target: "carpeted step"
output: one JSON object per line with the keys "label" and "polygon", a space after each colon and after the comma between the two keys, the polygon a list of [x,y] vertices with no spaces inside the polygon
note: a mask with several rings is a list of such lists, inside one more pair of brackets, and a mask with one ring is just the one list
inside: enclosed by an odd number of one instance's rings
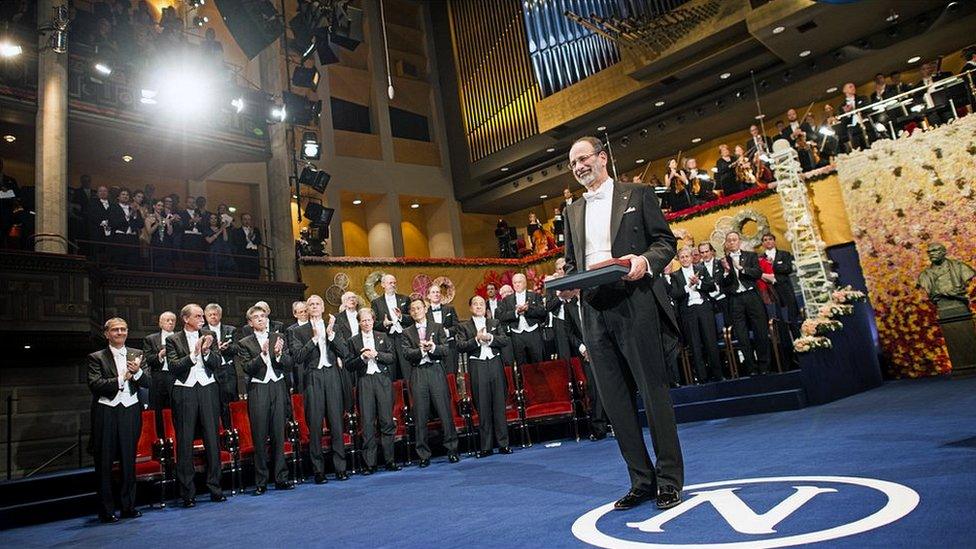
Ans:
{"label": "carpeted step", "polygon": [[786,390],[730,397],[674,405],[677,422],[682,423],[740,416],[800,409],[806,407],[806,397],[803,389],[788,389]]}
{"label": "carpeted step", "polygon": [[676,405],[742,396],[754,395],[803,388],[802,374],[798,370],[779,374],[772,374],[742,378],[727,381],[680,387],[671,390],[672,401]]}

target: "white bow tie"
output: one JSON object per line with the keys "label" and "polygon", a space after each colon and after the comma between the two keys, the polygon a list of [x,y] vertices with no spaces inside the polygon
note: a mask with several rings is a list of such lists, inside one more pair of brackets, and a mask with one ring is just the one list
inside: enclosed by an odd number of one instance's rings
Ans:
{"label": "white bow tie", "polygon": [[596,191],[588,191],[583,193],[583,198],[588,202],[610,198],[610,189],[605,183]]}

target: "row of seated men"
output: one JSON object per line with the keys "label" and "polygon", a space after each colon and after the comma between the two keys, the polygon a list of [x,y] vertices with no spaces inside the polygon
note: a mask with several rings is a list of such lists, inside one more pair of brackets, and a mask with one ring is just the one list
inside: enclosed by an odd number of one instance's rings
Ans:
{"label": "row of seated men", "polygon": [[[320,433],[325,415],[329,426],[341,425],[355,384],[363,427],[365,475],[377,471],[377,445],[381,446],[386,470],[400,470],[393,459],[392,381],[398,355],[406,360],[416,426],[416,449],[422,468],[430,464],[427,424],[433,407],[443,426],[443,441],[450,463],[458,462],[457,435],[453,425],[445,362],[453,347],[466,354],[480,421],[480,457],[491,455],[496,442],[500,453],[511,454],[505,416],[505,380],[501,352],[510,341],[499,321],[488,316],[485,300],[477,296],[470,298],[471,319],[458,323],[452,347],[449,330],[431,319],[427,301],[419,298],[405,301],[410,323],[396,310],[386,332],[380,330],[373,308],[355,310],[354,324],[348,310],[338,316],[324,315],[324,301],[314,294],[305,302],[308,319],[283,330],[280,322],[270,321],[268,304],[261,302],[247,310],[248,325],[238,330],[223,323],[220,306],[188,304],[181,311],[183,329],[176,331],[176,314],[167,311],[160,316],[160,331],[146,336],[143,352],[125,346],[127,326],[123,319],[110,319],[104,327],[109,347],[89,355],[88,383],[93,395],[93,438],[99,490],[99,518],[104,522],[117,522],[111,488],[112,463],[117,460],[121,463],[121,518],[140,516],[135,507],[135,449],[142,429],[138,388],[148,389],[159,424],[163,409],[171,406],[176,440],[176,476],[184,507],[195,507],[193,440],[201,433],[206,459],[206,483],[212,502],[226,501],[221,487],[218,436],[220,422],[230,427],[227,406],[236,397],[236,371],[244,372],[251,432],[255,441],[270,439],[270,453],[255,451],[256,495],[264,494],[270,482],[278,489],[290,490],[284,459],[285,422],[291,410],[289,390],[303,393],[306,422],[311,433]],[[309,439],[309,454],[316,484],[328,482],[320,436]],[[344,445],[336,443],[331,449],[336,480],[348,480]]]}

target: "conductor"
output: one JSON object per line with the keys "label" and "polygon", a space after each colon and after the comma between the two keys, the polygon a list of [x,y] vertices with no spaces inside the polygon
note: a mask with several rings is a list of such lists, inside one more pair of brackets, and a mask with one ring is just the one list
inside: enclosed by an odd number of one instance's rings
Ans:
{"label": "conductor", "polygon": [[[664,344],[679,329],[660,274],[675,255],[676,240],[665,220],[652,187],[613,181],[607,173],[608,156],[599,138],[580,137],[570,148],[569,165],[576,180],[587,189],[582,199],[568,205],[565,253],[567,275],[583,271],[594,264],[613,258],[630,260],[630,272],[619,281],[582,291],[582,318],[583,338],[591,360],[596,383],[628,469],[631,485],[629,492],[615,503],[615,509],[629,509],[655,498],[658,509],[667,509],[679,505],[684,476],[683,463],[666,372]],[[635,387],[642,395],[657,463],[653,464],[645,445],[634,399]],[[562,291],[559,297],[570,298],[577,291]]]}

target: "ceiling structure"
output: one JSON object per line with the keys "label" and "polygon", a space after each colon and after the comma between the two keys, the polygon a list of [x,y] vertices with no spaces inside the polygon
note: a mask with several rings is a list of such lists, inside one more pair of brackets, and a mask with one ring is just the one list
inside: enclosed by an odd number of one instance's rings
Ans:
{"label": "ceiling structure", "polygon": [[[774,117],[790,108],[804,108],[812,102],[841,96],[838,91],[828,95],[826,90],[852,80],[858,84],[870,81],[875,73],[909,69],[908,58],[916,56],[929,57],[953,51],[973,42],[972,29],[976,27],[976,3],[949,2],[942,0],[875,0],[844,5],[817,3],[806,0],[786,0],[748,11],[745,16],[714,35],[697,37],[684,49],[696,51],[686,57],[667,55],[638,67],[627,75],[640,83],[637,90],[473,163],[468,162],[463,136],[452,135],[452,164],[456,178],[455,193],[465,211],[503,214],[539,204],[540,195],[555,196],[565,187],[576,185],[564,162],[569,146],[577,136],[598,133],[597,128],[606,126],[618,171],[634,170],[638,157],[651,161],[693,147],[692,138],[708,139],[744,130],[756,120],[757,106],[752,90],[754,77],[762,111]],[[445,110],[449,119],[458,95],[445,94]],[[449,66],[441,84],[450,86],[452,76]],[[571,94],[578,84],[560,92]],[[630,146],[619,146],[626,135]],[[439,21],[434,9],[435,26]]]}

